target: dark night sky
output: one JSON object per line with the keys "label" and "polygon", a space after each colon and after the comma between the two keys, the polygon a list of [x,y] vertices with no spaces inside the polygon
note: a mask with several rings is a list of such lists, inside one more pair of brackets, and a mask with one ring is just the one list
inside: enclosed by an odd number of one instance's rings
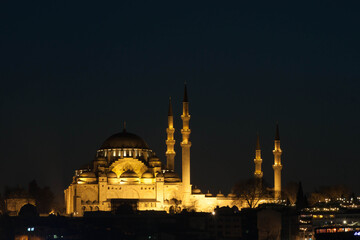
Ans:
{"label": "dark night sky", "polygon": [[[253,161],[256,132],[260,132],[263,157],[263,169],[266,180],[273,185],[272,156],[275,122],[279,120],[283,159],[283,183],[302,180],[306,192],[322,185],[339,183],[349,185],[355,192],[360,193],[358,170],[360,166],[360,94],[360,57],[359,6],[349,1],[286,1],[282,2],[264,1],[216,1],[143,1],[115,1],[111,3],[100,1],[2,1],[0,5],[0,109],[1,113],[0,130],[1,161],[0,174],[0,189],[7,185],[25,185],[34,178],[42,185],[50,185],[59,193],[69,184],[75,169],[92,161],[96,150],[107,137],[122,130],[122,122],[126,119],[128,131],[141,135],[164,162],[168,99],[172,95],[175,118],[176,140],[179,145],[181,124],[180,117],[184,81],[188,82],[192,135],[191,162],[192,184],[207,190],[228,192],[235,182],[251,176],[254,169]],[[177,146],[176,170],[180,172],[181,151]]]}

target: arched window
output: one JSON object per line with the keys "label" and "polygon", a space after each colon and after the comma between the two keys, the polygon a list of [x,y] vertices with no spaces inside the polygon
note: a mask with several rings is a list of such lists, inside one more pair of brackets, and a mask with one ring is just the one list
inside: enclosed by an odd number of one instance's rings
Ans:
{"label": "arched window", "polygon": [[176,213],[175,212],[175,210],[174,206],[171,206],[169,209],[169,213],[172,214]]}

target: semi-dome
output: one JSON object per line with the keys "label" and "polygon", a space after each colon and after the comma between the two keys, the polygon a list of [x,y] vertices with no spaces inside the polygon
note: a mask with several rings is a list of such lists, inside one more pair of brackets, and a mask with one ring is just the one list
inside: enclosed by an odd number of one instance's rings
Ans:
{"label": "semi-dome", "polygon": [[129,170],[125,171],[125,172],[121,174],[120,178],[138,178],[138,176],[135,172],[131,170]]}
{"label": "semi-dome", "polygon": [[107,177],[110,178],[117,178],[116,172],[115,174],[113,171],[111,171],[107,173]]}
{"label": "semi-dome", "polygon": [[124,130],[123,132],[118,133],[111,136],[103,142],[102,147],[101,145],[100,149],[124,148],[134,148],[145,149],[149,149],[149,148],[146,142],[140,137],[132,133],[130,133]]}
{"label": "semi-dome", "polygon": [[96,174],[93,172],[83,172],[80,176],[80,177],[85,178],[96,178]]}

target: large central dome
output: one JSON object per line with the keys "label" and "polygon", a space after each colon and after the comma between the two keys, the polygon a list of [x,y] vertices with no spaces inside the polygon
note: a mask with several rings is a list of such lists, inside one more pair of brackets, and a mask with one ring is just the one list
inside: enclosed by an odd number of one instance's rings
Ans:
{"label": "large central dome", "polygon": [[125,148],[127,148],[149,149],[149,148],[146,142],[140,137],[132,133],[131,133],[125,131],[118,133],[111,136],[107,139],[104,142],[100,148],[101,149]]}

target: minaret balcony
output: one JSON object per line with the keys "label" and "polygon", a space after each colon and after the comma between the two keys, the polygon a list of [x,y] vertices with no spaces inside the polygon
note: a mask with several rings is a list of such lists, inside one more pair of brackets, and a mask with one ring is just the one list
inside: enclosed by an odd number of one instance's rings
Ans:
{"label": "minaret balcony", "polygon": [[282,170],[282,165],[280,164],[274,164],[273,167],[274,170]]}

